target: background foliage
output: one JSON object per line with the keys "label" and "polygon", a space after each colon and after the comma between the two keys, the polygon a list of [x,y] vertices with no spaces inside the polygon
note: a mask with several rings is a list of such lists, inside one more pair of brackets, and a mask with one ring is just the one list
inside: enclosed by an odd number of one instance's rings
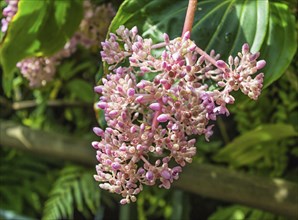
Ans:
{"label": "background foliage", "polygon": [[[223,58],[240,50],[242,44],[247,41],[255,51],[260,51],[267,64],[264,70],[266,88],[257,102],[250,101],[237,94],[238,102],[231,108],[232,118],[222,118],[217,122],[215,134],[209,143],[199,139],[197,144],[198,154],[193,163],[210,163],[257,175],[282,178],[298,182],[298,150],[297,143],[298,119],[298,98],[297,73],[298,63],[294,56],[297,49],[297,23],[293,14],[298,11],[295,2],[271,1],[227,0],[220,3],[216,0],[199,1],[192,38],[201,47],[209,52],[212,48],[221,53]],[[15,68],[16,63],[26,57],[35,56],[50,55],[59,50],[76,30],[82,17],[82,1],[62,1],[56,0],[39,2],[26,0],[21,0],[18,12],[11,23],[8,32],[2,36],[0,52],[2,83],[0,100],[1,108],[1,120],[11,120],[35,129],[71,135],[90,140],[95,139],[90,129],[98,123],[104,124],[101,112],[94,113],[92,105],[96,98],[93,92],[93,87],[103,74],[103,70],[98,51],[87,50],[80,47],[75,54],[61,62],[53,81],[38,89],[29,88],[28,83]],[[165,190],[147,187],[139,196],[136,204],[120,207],[117,198],[100,190],[93,179],[94,168],[42,156],[29,154],[1,145],[0,176],[0,218],[7,219],[164,219],[190,219],[194,218],[216,220],[255,219],[287,219],[287,218],[252,208],[206,198],[175,189]],[[118,11],[110,26],[111,33],[123,24],[128,27],[137,26],[144,37],[151,37],[156,43],[162,39],[162,33],[167,32],[172,39],[181,35],[187,4],[186,0],[174,2],[169,0],[128,0],[111,2]],[[98,5],[108,1],[97,0],[92,2]],[[1,2],[1,7],[5,7],[5,2]]]}

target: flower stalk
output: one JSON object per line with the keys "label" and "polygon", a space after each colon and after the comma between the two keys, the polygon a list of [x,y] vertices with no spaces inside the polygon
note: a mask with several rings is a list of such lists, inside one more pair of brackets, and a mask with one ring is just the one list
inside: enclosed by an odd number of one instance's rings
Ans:
{"label": "flower stalk", "polygon": [[184,36],[186,32],[190,32],[191,33],[192,28],[194,20],[195,13],[197,9],[197,0],[189,0],[187,11],[185,19],[182,33],[182,37]]}

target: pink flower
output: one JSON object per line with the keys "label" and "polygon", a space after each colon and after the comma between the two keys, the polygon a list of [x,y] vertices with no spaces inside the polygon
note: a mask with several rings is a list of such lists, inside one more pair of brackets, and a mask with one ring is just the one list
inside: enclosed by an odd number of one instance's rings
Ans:
{"label": "pink flower", "polygon": [[[265,61],[257,61],[258,53],[252,55],[247,44],[243,46],[242,52],[235,58],[230,57],[228,63],[218,59],[219,55],[212,51],[209,56],[205,52],[201,55],[195,43],[189,39],[189,32],[182,37],[171,40],[165,33],[164,42],[153,44],[151,39],[144,39],[138,35],[136,26],[130,30],[122,26],[114,34],[110,34],[110,38],[103,42],[102,60],[109,64],[110,74],[102,79],[103,85],[95,87],[95,91],[102,94],[98,106],[103,109],[108,126],[103,134],[95,129],[95,133],[100,134],[101,139],[96,145],[98,162],[96,180],[101,182],[100,187],[111,192],[119,194],[124,198],[119,203],[124,204],[136,201],[136,195],[142,191],[144,185],[154,185],[158,183],[160,187],[169,188],[174,180],[178,179],[183,167],[188,163],[192,163],[192,158],[196,154],[195,139],[189,139],[193,135],[205,135],[207,142],[213,133],[209,120],[216,120],[217,115],[230,115],[226,105],[235,103],[234,97],[229,93],[239,89],[253,99],[257,98],[260,93],[263,77],[262,73],[253,78],[254,74],[265,65]],[[149,73],[155,73],[155,77],[151,81],[140,78]],[[153,56],[153,51],[161,47],[165,48],[160,56]],[[205,81],[213,81],[215,86],[211,89]]]}

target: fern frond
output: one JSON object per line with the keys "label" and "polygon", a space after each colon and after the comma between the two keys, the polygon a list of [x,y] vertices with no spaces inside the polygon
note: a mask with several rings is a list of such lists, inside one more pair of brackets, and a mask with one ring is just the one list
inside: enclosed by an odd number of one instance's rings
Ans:
{"label": "fern frond", "polygon": [[66,165],[61,171],[58,178],[55,182],[49,196],[49,199],[46,201],[42,219],[45,220],[60,219],[64,218],[69,219],[73,219],[75,209],[82,213],[85,217],[90,216],[90,213],[94,214],[98,209],[100,205],[100,191],[92,177],[92,172],[81,166],[75,165]]}
{"label": "fern frond", "polygon": [[50,165],[39,159],[10,148],[1,147],[0,150],[1,155],[0,166],[0,198],[1,208],[7,210],[11,210],[17,213],[36,217],[41,210],[41,204],[50,189],[50,185],[46,175]]}

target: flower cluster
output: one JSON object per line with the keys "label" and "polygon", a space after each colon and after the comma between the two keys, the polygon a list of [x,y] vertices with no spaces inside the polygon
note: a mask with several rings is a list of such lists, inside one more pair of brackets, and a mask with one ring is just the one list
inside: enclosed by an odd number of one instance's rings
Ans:
{"label": "flower cluster", "polygon": [[104,38],[108,28],[110,22],[115,14],[115,12],[111,5],[112,4],[103,5],[95,7],[90,1],[83,1],[84,11],[84,16],[81,22],[78,30],[73,36],[65,45],[62,49],[52,56],[48,57],[35,57],[27,58],[19,62],[18,62],[17,66],[20,70],[24,77],[28,79],[30,87],[38,87],[46,85],[47,82],[51,81],[56,72],[56,67],[60,64],[61,60],[70,56],[76,51],[79,44],[85,48],[89,49],[93,47],[97,47]]}
{"label": "flower cluster", "polygon": [[13,17],[16,13],[18,9],[18,4],[19,0],[5,0],[7,4],[8,5],[4,8],[2,13],[3,17],[1,20],[1,25],[2,23],[1,30],[4,34],[6,32],[8,28],[8,24],[9,24]]}
{"label": "flower cluster", "polygon": [[[101,182],[99,186],[103,189],[119,194],[124,198],[119,202],[123,204],[136,201],[136,195],[143,189],[143,185],[152,185],[157,184],[161,187],[168,189],[174,180],[178,179],[182,169],[187,163],[191,163],[196,151],[194,135],[204,135],[207,141],[212,134],[212,125],[209,121],[214,121],[219,114],[230,115],[226,105],[234,103],[234,98],[230,93],[239,89],[251,98],[256,99],[259,95],[262,87],[263,73],[258,74],[254,79],[252,75],[265,66],[265,60],[257,61],[259,53],[250,54],[248,44],[244,44],[240,53],[234,58],[230,56],[228,63],[218,59],[221,57],[212,50],[210,54],[204,53],[191,39],[188,31],[183,37],[170,40],[168,35],[164,33],[164,42],[153,44],[152,39],[144,39],[139,35],[136,26],[130,30],[121,25],[115,34],[111,33],[109,39],[102,43],[101,59],[109,64],[110,74],[102,79],[102,85],[97,86],[93,89],[101,95],[96,107],[103,109],[108,127],[104,130],[98,127],[93,128],[96,135],[100,136],[100,141],[93,141],[92,146],[98,151],[96,156],[99,163],[96,167],[97,175],[94,175],[95,180]],[[155,49],[165,48],[159,56]],[[151,77],[154,76],[152,80],[145,80]]]}

